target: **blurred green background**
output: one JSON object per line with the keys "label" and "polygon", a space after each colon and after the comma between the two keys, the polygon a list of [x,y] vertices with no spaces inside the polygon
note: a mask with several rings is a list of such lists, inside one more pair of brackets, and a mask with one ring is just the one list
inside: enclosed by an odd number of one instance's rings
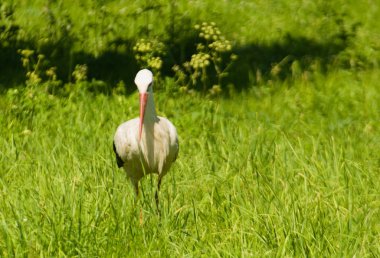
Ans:
{"label": "blurred green background", "polygon": [[[131,85],[131,79],[138,69],[147,63],[139,64],[133,47],[142,39],[162,43],[161,49],[154,44],[147,54],[158,56],[162,61],[160,70],[163,77],[176,77],[172,67],[190,61],[192,55],[199,52],[196,47],[202,40],[194,26],[198,24],[215,22],[223,37],[230,41],[232,48],[230,52],[237,54],[238,58],[229,69],[228,77],[223,80],[224,84],[233,84],[235,88],[241,89],[255,84],[262,79],[287,78],[311,71],[324,72],[336,68],[355,69],[377,68],[380,56],[379,51],[379,7],[377,1],[277,1],[270,3],[263,1],[77,1],[20,1],[2,1],[0,21],[1,57],[0,83],[2,88],[22,83],[25,79],[25,70],[21,62],[21,56],[16,52],[20,49],[34,49],[34,59],[39,54],[44,55],[41,74],[50,67],[56,67],[56,74],[64,83],[73,81],[72,74],[77,65],[86,65],[88,78],[104,81],[111,88],[121,80]],[[209,69],[208,74],[214,73]]]}

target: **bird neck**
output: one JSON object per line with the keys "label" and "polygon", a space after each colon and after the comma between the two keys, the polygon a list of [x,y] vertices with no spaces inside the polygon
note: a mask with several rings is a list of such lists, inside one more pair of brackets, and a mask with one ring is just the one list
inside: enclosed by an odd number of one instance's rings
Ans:
{"label": "bird neck", "polygon": [[148,126],[155,123],[157,119],[156,111],[154,101],[153,92],[150,92],[148,96],[144,118],[144,125],[147,126]]}

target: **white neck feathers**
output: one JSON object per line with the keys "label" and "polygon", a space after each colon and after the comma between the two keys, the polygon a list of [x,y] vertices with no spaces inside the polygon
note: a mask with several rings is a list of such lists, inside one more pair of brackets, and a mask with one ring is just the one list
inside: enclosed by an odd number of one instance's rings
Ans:
{"label": "white neck feathers", "polygon": [[147,102],[146,107],[144,118],[144,128],[146,128],[150,125],[154,124],[156,122],[157,118],[155,106],[154,101],[153,93],[152,91],[148,93],[148,98]]}

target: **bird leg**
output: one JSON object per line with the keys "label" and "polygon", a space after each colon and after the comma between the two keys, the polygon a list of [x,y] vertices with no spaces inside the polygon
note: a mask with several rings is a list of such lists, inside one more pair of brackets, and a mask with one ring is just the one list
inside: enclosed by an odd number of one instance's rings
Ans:
{"label": "bird leg", "polygon": [[141,227],[143,224],[143,214],[141,206],[140,208],[139,221]]}
{"label": "bird leg", "polygon": [[135,190],[135,194],[136,200],[138,199],[139,195],[139,193],[138,182],[133,182],[133,185]]}
{"label": "bird leg", "polygon": [[[139,194],[138,181],[134,182],[134,181],[132,182],[135,190],[135,200],[137,204],[139,198]],[[144,225],[143,224],[143,216],[142,207],[140,207],[139,220],[140,226]]]}
{"label": "bird leg", "polygon": [[158,180],[157,191],[156,189],[155,197],[157,209],[159,215],[161,215],[159,204],[159,198],[158,194],[160,189],[161,183],[161,179],[163,178],[159,177]]}

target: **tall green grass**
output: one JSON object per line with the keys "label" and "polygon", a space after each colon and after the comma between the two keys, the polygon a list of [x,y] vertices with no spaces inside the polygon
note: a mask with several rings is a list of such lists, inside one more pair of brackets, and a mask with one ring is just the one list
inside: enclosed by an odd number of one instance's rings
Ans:
{"label": "tall green grass", "polygon": [[[123,172],[117,168],[112,151],[112,136],[118,124],[138,115],[138,99],[136,94],[127,97],[84,94],[79,93],[70,99],[51,96],[46,100],[48,104],[36,104],[33,118],[26,119],[14,111],[22,103],[13,102],[9,95],[0,96],[0,227],[0,255],[4,257],[36,256],[73,257],[199,256],[286,257],[302,256],[321,257],[375,257],[380,255],[380,209],[378,179],[380,175],[379,163],[380,137],[379,131],[380,111],[379,73],[375,71],[354,73],[342,71],[323,76],[316,74],[312,80],[298,80],[291,82],[276,82],[233,95],[230,99],[208,99],[185,95],[181,96],[160,92],[155,94],[159,114],[166,116],[177,126],[180,140],[180,156],[164,180],[161,190],[161,217],[158,216],[154,204],[155,176],[143,179],[141,198],[135,203],[132,188]],[[143,226],[139,222],[140,207],[144,215]]]}

